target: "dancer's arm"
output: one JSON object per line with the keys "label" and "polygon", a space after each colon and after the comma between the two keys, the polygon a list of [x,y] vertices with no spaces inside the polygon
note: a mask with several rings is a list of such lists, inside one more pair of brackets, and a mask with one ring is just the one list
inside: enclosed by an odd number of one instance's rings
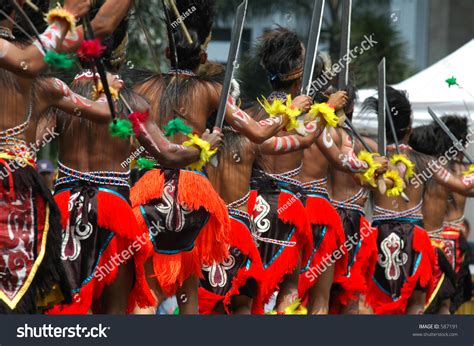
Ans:
{"label": "dancer's arm", "polygon": [[316,120],[311,122],[306,125],[306,130],[308,134],[306,136],[296,135],[291,135],[279,137],[273,137],[267,140],[262,144],[258,146],[260,150],[263,154],[270,155],[280,155],[289,153],[305,149],[311,146],[316,140],[321,133],[325,125],[320,126],[318,121]]}
{"label": "dancer's arm", "polygon": [[[0,68],[3,68],[21,77],[28,78],[34,78],[48,66],[44,59],[44,54],[43,49],[39,42],[35,41],[30,45],[25,48],[20,48],[6,40],[0,38]],[[58,50],[64,38],[70,27],[69,23],[64,19],[60,18],[56,18],[40,36],[42,42],[47,50]],[[90,0],[66,0],[64,8],[76,17],[80,17],[88,11],[90,7]]]}

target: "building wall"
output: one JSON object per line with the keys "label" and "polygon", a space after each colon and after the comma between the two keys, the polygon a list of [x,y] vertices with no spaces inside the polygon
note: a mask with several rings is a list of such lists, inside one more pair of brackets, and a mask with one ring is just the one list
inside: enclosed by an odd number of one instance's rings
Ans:
{"label": "building wall", "polygon": [[474,23],[473,19],[474,9],[474,0],[431,0],[429,12],[428,60],[429,66],[457,49],[469,41],[474,37]]}

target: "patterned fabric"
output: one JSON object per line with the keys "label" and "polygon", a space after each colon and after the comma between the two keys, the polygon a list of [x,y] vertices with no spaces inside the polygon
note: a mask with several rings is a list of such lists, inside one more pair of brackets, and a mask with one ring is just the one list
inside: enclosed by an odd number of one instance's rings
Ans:
{"label": "patterned fabric", "polygon": [[[280,215],[287,210],[287,204],[299,204],[304,211],[304,207],[300,199],[304,196],[302,187],[288,182],[291,177],[285,177],[285,180],[277,180],[276,175],[272,176],[260,173],[253,177],[252,186],[258,190],[258,194],[253,212],[254,230],[254,238],[256,239],[264,268],[268,268],[280,255],[286,248],[293,248],[297,245],[293,238],[295,232],[295,228],[294,224],[286,223],[281,220]],[[279,208],[279,200],[282,193],[289,196],[289,203],[285,204]]]}
{"label": "patterned fabric", "polygon": [[157,253],[168,254],[172,254],[184,251],[188,251],[192,249],[201,230],[208,221],[209,215],[206,210],[202,207],[196,210],[190,209],[184,204],[178,202],[178,196],[179,170],[167,169],[162,169],[165,179],[165,183],[162,196],[152,200],[140,206],[140,210],[148,226],[149,230],[150,238]]}
{"label": "patterned fabric", "polygon": [[443,301],[448,299],[452,300],[456,290],[456,276],[452,267],[441,248],[435,248],[436,256],[436,262],[433,268],[433,280],[431,284],[430,291],[432,291],[427,303],[425,305],[425,314],[438,314],[442,305]]}
{"label": "patterned fabric", "polygon": [[400,296],[402,287],[407,278],[412,275],[417,270],[421,254],[414,251],[412,247],[414,226],[408,223],[392,222],[379,224],[377,241],[378,249],[378,261],[375,272],[374,279],[377,283],[392,299],[396,300]]}
{"label": "patterned fabric", "polygon": [[[208,265],[204,265],[202,269],[204,279],[201,279],[201,284],[203,288],[217,295],[224,296],[230,291],[233,285],[233,280],[237,275],[240,270],[249,270],[252,264],[249,256],[244,254],[239,248],[238,244],[230,245],[230,255],[225,261]],[[236,222],[241,224],[247,229],[249,234],[251,234],[251,226],[250,215],[243,217],[242,215],[234,213],[230,215],[232,225]],[[252,298],[256,290],[256,282],[254,279],[253,282],[246,283],[247,288],[245,293]],[[234,225],[231,232],[237,231]]]}
{"label": "patterned fabric", "polygon": [[120,198],[129,203],[128,199],[129,191],[125,188],[119,188],[115,186],[108,186],[86,185],[74,183],[59,185],[54,195],[58,196],[67,192],[70,194],[68,204],[68,208],[67,212],[69,216],[66,227],[63,229],[61,249],[61,259],[66,271],[69,284],[73,293],[79,292],[83,286],[89,282],[96,274],[97,267],[102,255],[115,235],[113,231],[103,228],[98,225],[98,213],[100,212],[98,202],[98,197],[100,193],[112,194]]}
{"label": "patterned fabric", "polygon": [[[68,294],[69,289],[63,280],[64,273],[60,263],[60,228],[59,212],[49,191],[33,166],[29,165],[24,168],[13,170],[8,169],[9,175],[0,182],[0,314],[21,313],[37,313],[53,304],[71,298]],[[13,167],[13,159],[8,159],[5,155],[0,160],[2,169],[6,167]]]}

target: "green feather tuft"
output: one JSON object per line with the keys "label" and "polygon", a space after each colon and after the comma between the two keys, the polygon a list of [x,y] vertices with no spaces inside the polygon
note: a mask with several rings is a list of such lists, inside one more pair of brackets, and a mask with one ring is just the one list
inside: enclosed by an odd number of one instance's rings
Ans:
{"label": "green feather tuft", "polygon": [[141,158],[137,160],[137,164],[140,169],[153,169],[157,162],[156,160],[150,160],[145,158]]}
{"label": "green feather tuft", "polygon": [[111,122],[109,126],[109,132],[111,136],[120,138],[125,140],[127,139],[132,135],[133,131],[132,123],[127,119],[118,119],[116,120]]}
{"label": "green feather tuft", "polygon": [[54,67],[62,69],[70,69],[74,64],[74,59],[70,58],[68,54],[54,52],[56,51],[49,50],[45,55],[44,59],[46,63]]}
{"label": "green feather tuft", "polygon": [[453,77],[447,79],[446,82],[450,88],[452,86],[458,85],[457,81],[457,77],[456,79],[453,75]]}
{"label": "green feather tuft", "polygon": [[182,133],[186,135],[190,134],[192,132],[192,128],[191,127],[186,125],[182,119],[177,118],[172,120],[168,123],[168,124],[164,126],[165,134],[166,137],[169,137],[173,136],[178,133]]}

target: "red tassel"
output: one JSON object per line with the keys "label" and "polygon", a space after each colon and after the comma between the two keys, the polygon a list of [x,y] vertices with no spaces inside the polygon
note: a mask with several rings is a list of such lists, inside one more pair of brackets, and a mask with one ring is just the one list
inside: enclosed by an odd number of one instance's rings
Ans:
{"label": "red tassel", "polygon": [[[135,250],[134,242],[138,242],[141,235],[135,216],[129,204],[121,198],[113,194],[101,191],[98,192],[98,226],[113,231],[115,235],[103,253],[96,269],[102,268],[108,271],[102,270],[96,275],[74,295],[74,302],[68,305],[56,306],[47,313],[54,314],[86,314],[90,311],[95,300],[99,300],[106,285],[110,285],[115,279],[118,272],[118,265],[112,265],[112,258],[126,250],[132,256]],[[69,219],[69,213],[68,206],[70,195],[70,191],[65,191],[55,196],[55,200],[61,212],[61,223],[63,228],[67,227]],[[137,272],[137,281],[141,284],[147,280]],[[141,288],[141,292],[146,291]]]}
{"label": "red tassel", "polygon": [[361,216],[360,223],[361,234],[364,238],[361,243],[361,247],[356,255],[356,260],[351,267],[350,278],[343,275],[335,277],[334,282],[339,283],[342,289],[338,296],[337,300],[343,305],[347,305],[350,300],[357,300],[359,295],[366,293],[368,284],[372,279],[376,264],[377,264],[378,254],[376,239],[377,239],[377,230],[371,226],[367,219],[363,216]]}
{"label": "red tassel", "polygon": [[376,314],[405,314],[408,302],[414,291],[417,286],[427,290],[427,302],[431,294],[433,276],[433,267],[436,262],[435,254],[428,235],[426,231],[416,226],[414,230],[413,239],[413,247],[414,251],[421,254],[421,259],[418,267],[415,273],[407,279],[402,287],[400,296],[398,300],[394,301],[379,288],[373,280],[368,281],[368,293],[366,297],[366,303],[371,306]]}
{"label": "red tassel", "polygon": [[149,110],[144,113],[138,112],[134,112],[129,115],[129,120],[131,121],[134,131],[134,132],[137,137],[139,136],[141,132],[140,127],[146,122],[149,117]]}
{"label": "red tassel", "polygon": [[94,59],[99,58],[101,57],[106,48],[106,46],[102,45],[100,39],[95,39],[91,40],[84,40],[81,45],[79,49],[77,50],[77,54],[80,59],[84,61],[90,61]]}
{"label": "red tassel", "polygon": [[[347,265],[348,255],[343,246],[345,239],[341,237],[344,233],[339,215],[332,205],[326,199],[317,197],[308,196],[306,203],[306,210],[310,223],[314,225],[326,225],[326,232],[324,238],[319,245],[316,253],[313,255],[314,250],[312,246],[304,254],[302,264],[306,267],[311,255],[312,257],[308,268],[316,268],[322,264],[324,258],[329,258],[337,250],[343,251],[343,257],[335,263],[342,262],[342,266]],[[300,298],[305,299],[308,291],[318,280],[309,276],[305,272],[300,275],[299,284],[299,294]]]}
{"label": "red tassel", "polygon": [[299,261],[301,252],[308,244],[312,244],[312,234],[305,208],[300,200],[290,193],[285,192],[281,192],[279,198],[278,206],[279,214],[279,219],[284,222],[295,226],[295,231],[289,242],[296,242],[296,246],[285,248],[275,261],[269,267],[264,270],[264,279],[260,284],[260,288],[255,301],[254,306],[261,311],[270,298],[273,292],[277,290],[285,275],[292,273],[295,269]]}
{"label": "red tassel", "polygon": [[[141,266],[152,257],[154,270],[154,275],[164,293],[169,296],[173,295],[186,279],[193,275],[202,278],[202,265],[209,265],[215,262],[223,261],[228,255],[230,223],[224,201],[217,194],[208,180],[199,174],[181,170],[178,186],[178,202],[193,210],[204,208],[210,213],[209,220],[198,235],[194,248],[190,251],[172,255],[165,255],[154,252],[150,241],[147,236],[147,246],[135,260],[137,265]],[[164,178],[160,170],[156,169],[145,174],[131,190],[131,198],[135,215],[142,233],[148,234],[148,228],[139,208],[150,200],[160,198],[163,192]],[[144,284],[141,289],[147,289]],[[147,298],[141,302],[146,303]],[[139,306],[143,308],[148,306]]]}
{"label": "red tassel", "polygon": [[[259,282],[261,282],[263,273],[263,265],[261,261],[260,255],[250,232],[247,228],[238,221],[231,218],[231,228],[230,245],[235,248],[238,248],[244,255],[249,257],[252,262],[249,271],[245,268],[241,268],[233,279],[231,288],[229,291],[222,299],[225,311],[229,314],[231,313],[228,309],[231,303],[231,298],[238,295],[241,287],[245,285],[248,279],[252,278],[256,280],[258,286]],[[258,311],[259,309],[256,305],[253,310]]]}

